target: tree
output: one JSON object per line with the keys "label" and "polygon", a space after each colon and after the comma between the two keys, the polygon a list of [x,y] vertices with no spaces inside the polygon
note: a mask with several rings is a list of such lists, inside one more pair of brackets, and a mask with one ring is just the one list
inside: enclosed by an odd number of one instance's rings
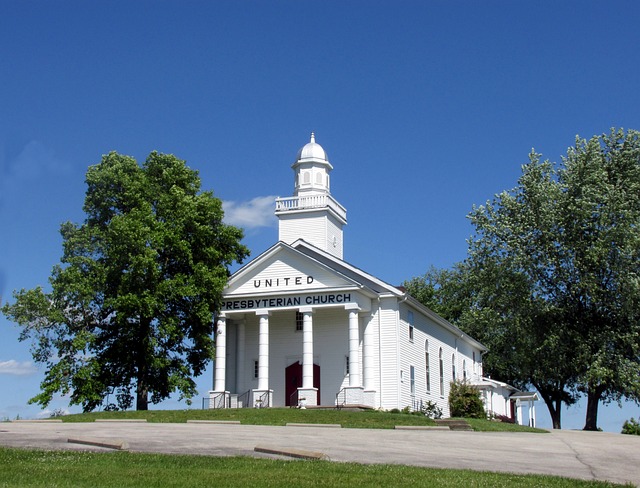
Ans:
{"label": "tree", "polygon": [[640,141],[640,132],[614,129],[609,133],[586,140],[577,138],[560,165],[540,160],[540,155],[532,152],[515,189],[501,193],[469,214],[476,233],[469,241],[468,258],[450,271],[430,273],[421,281],[407,283],[409,291],[425,298],[430,306],[490,348],[485,361],[485,371],[520,388],[535,386],[550,411],[554,428],[561,428],[561,405],[575,403],[581,392],[587,394],[585,429],[596,430],[598,402],[618,401],[623,397],[640,400]]}
{"label": "tree", "polygon": [[[640,281],[640,134],[635,131],[612,130],[609,134],[594,137],[587,141],[578,137],[558,168],[546,161],[541,163],[537,154],[533,153],[516,188],[473,210],[469,216],[477,232],[470,242],[469,264],[482,276],[485,269],[495,267],[502,276],[512,277],[523,284],[521,295],[508,288],[498,290],[488,306],[510,299],[508,295],[519,297],[514,310],[519,321],[505,323],[508,330],[516,330],[528,321],[530,325],[519,331],[532,337],[531,348],[543,344],[542,356],[558,374],[545,377],[545,385],[539,386],[533,377],[528,380],[539,389],[546,403],[545,386],[554,385],[557,394],[561,388],[569,398],[574,397],[576,387],[587,394],[586,430],[597,429],[597,408],[600,401],[620,400],[623,395],[633,399],[640,399],[640,322],[639,317]],[[484,290],[495,285],[486,281],[480,286]]]}
{"label": "tree", "polygon": [[47,366],[40,393],[30,400],[46,407],[55,393],[70,394],[70,404],[82,405],[84,411],[95,410],[113,393],[120,408],[131,408],[135,394],[137,410],[147,410],[149,400],[156,404],[176,391],[189,401],[197,392],[192,377],[201,374],[214,353],[213,316],[220,306],[221,294],[229,275],[228,266],[248,256],[248,250],[240,242],[243,231],[222,222],[223,213],[221,203],[211,192],[201,192],[199,174],[174,156],[152,152],[141,167],[133,158],[113,152],[103,157],[100,164],[90,167],[86,175],[85,221],[80,226],[69,222],[62,224],[63,252],[60,265],[55,266],[50,277],[51,293],[39,288],[14,292],[15,303],[3,306],[2,313],[22,327],[20,340],[32,339],[34,360]]}

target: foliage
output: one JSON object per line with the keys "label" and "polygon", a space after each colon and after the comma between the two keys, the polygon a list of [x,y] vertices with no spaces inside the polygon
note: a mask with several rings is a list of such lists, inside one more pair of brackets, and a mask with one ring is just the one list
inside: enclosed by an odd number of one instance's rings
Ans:
{"label": "foliage", "polygon": [[484,362],[484,372],[522,389],[531,385],[537,389],[549,409],[554,428],[561,428],[561,405],[574,403],[582,392],[588,394],[585,429],[596,430],[598,402],[620,401],[623,396],[640,400],[640,152],[640,132],[614,129],[609,133],[586,140],[577,138],[560,165],[541,160],[541,155],[532,152],[516,187],[473,209],[469,217],[476,231],[469,241],[468,259],[448,271],[432,271],[412,284],[435,310],[490,348]]}
{"label": "foliage", "polygon": [[433,401],[430,400],[421,404],[420,408],[420,412],[428,418],[433,419],[438,419],[442,418],[443,413],[441,408]]}
{"label": "foliage", "polygon": [[200,375],[214,355],[212,315],[220,308],[220,296],[229,274],[228,267],[233,261],[242,261],[249,253],[240,243],[242,231],[223,223],[222,203],[209,192],[201,192],[199,175],[176,157],[152,152],[141,167],[133,158],[113,152],[103,157],[101,163],[89,168],[86,175],[85,222],[79,225],[69,222],[62,224],[63,252],[60,265],[54,267],[50,280],[52,290],[49,294],[41,288],[14,292],[15,302],[4,306],[1,312],[22,327],[20,341],[31,339],[33,359],[47,367],[41,390],[31,401],[46,406],[56,393],[70,396],[70,404],[80,404],[86,412],[96,409],[111,395],[115,396],[119,409],[131,408],[135,395],[137,409],[146,409],[149,401],[157,403],[176,391],[189,400],[197,391],[192,376]]}
{"label": "foliage", "polygon": [[486,414],[482,400],[480,390],[476,387],[465,381],[453,381],[450,385],[449,399],[448,397],[451,418],[452,417],[479,418],[486,418]]}
{"label": "foliage", "polygon": [[636,435],[640,435],[640,422],[632,417],[624,422],[621,433],[624,434]]}

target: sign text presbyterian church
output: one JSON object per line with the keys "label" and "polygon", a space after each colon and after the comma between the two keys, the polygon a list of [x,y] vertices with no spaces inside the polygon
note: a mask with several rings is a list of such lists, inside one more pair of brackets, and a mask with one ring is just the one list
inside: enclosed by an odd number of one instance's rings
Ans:
{"label": "sign text presbyterian church", "polygon": [[293,307],[309,305],[327,305],[347,303],[351,302],[351,293],[329,293],[325,294],[316,294],[276,297],[229,300],[222,301],[222,311],[241,310],[248,310],[266,308],[274,308]]}

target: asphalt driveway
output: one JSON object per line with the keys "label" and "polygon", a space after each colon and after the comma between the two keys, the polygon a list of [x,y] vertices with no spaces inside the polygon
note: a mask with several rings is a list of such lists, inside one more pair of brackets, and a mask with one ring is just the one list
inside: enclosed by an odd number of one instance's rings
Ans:
{"label": "asphalt driveway", "polygon": [[285,454],[303,451],[340,462],[375,463],[389,463],[442,468],[463,468],[475,470],[548,474],[591,480],[603,480],[640,486],[640,437],[600,432],[554,431],[548,434],[469,432],[433,430],[394,430],[348,429],[311,426],[289,426],[283,427],[204,423],[169,424],[118,422],[73,423],[20,421],[0,423],[0,445],[15,447],[74,450],[109,450],[123,446],[130,451],[221,456],[247,455],[264,457],[269,455],[256,451],[256,447]]}

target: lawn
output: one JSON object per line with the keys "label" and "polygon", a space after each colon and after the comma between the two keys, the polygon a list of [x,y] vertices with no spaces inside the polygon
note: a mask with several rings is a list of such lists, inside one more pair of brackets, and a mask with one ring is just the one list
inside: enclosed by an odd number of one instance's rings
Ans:
{"label": "lawn", "polygon": [[[343,428],[369,428],[392,429],[396,426],[433,426],[437,423],[423,415],[404,413],[393,413],[374,410],[362,411],[353,411],[330,409],[306,409],[276,408],[254,409],[206,409],[130,411],[118,412],[96,412],[59,417],[66,422],[86,422],[98,419],[147,419],[148,422],[183,423],[189,420],[231,420],[250,425],[283,425],[290,423],[340,424]],[[545,430],[485,420],[474,420],[470,422],[475,431],[502,431],[545,432]]]}
{"label": "lawn", "polygon": [[78,451],[49,451],[0,448],[0,486],[7,488],[18,487],[93,488],[112,487],[116,488],[139,487],[178,487],[182,488],[212,486],[217,488],[255,486],[265,487],[287,487],[346,486],[350,488],[380,486],[406,487],[425,486],[450,487],[470,486],[475,487],[611,487],[620,485],[603,482],[583,481],[549,476],[504,474],[463,470],[444,470],[395,465],[365,465],[319,461],[287,461],[242,457],[220,458],[200,456],[146,454],[125,452],[93,453]]}

